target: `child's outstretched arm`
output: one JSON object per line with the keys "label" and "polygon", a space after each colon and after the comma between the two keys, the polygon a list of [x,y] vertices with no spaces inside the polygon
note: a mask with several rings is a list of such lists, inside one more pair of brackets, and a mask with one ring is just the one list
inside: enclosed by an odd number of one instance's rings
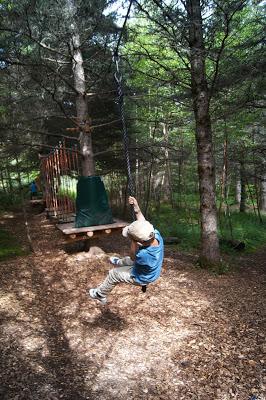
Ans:
{"label": "child's outstretched arm", "polygon": [[129,196],[129,199],[128,200],[130,205],[133,205],[133,207],[136,217],[136,219],[140,221],[141,220],[145,220],[145,218],[142,213],[139,206],[137,201],[133,196]]}

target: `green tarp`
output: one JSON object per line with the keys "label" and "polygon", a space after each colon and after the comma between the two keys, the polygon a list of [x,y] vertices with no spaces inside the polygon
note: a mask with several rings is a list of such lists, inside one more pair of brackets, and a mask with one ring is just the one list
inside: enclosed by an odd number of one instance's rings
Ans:
{"label": "green tarp", "polygon": [[104,185],[100,176],[90,176],[88,177],[80,177],[78,181],[77,187],[76,210],[76,214],[75,227],[77,228],[89,226],[110,224],[113,223],[112,213],[108,203],[108,200]]}

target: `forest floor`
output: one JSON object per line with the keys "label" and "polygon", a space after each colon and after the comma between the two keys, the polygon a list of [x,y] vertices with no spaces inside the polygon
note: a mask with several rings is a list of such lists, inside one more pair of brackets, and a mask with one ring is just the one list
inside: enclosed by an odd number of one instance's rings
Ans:
{"label": "forest floor", "polygon": [[[31,214],[30,219],[30,229],[36,253],[19,257],[0,263],[1,292],[0,297],[1,321],[0,346],[2,357],[0,377],[0,399],[5,400],[85,400],[128,400],[132,399],[159,400],[230,400],[266,399],[266,388],[262,378],[265,371],[265,281],[266,249],[252,254],[238,254],[229,273],[219,276],[195,267],[196,254],[183,254],[170,247],[166,248],[162,277],[154,284],[149,286],[145,295],[138,287],[123,285],[116,287],[110,296],[108,305],[103,306],[87,297],[86,289],[94,287],[103,280],[109,268],[108,257],[114,254],[126,255],[128,245],[127,240],[118,235],[92,241],[92,245],[98,246],[105,250],[104,254],[92,257],[84,252],[69,254],[64,251],[64,239],[52,223],[42,215]],[[1,226],[14,234],[18,242],[26,244],[26,237],[21,214],[6,214],[2,217]]]}

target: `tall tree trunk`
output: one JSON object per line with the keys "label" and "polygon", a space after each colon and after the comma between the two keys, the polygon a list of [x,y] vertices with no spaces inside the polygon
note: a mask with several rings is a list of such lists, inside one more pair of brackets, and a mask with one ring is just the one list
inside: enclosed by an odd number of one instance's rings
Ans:
{"label": "tall tree trunk", "polygon": [[8,193],[7,192],[5,181],[4,176],[2,171],[0,171],[0,175],[2,190],[3,188],[4,193]]}
{"label": "tall tree trunk", "polygon": [[165,166],[165,170],[166,184],[165,184],[167,200],[170,202],[172,208],[174,208],[173,192],[172,187],[172,182],[171,167],[169,157],[169,152],[168,148],[169,136],[168,126],[166,123],[162,123],[163,129],[163,133],[165,144],[165,152],[164,150],[165,156],[165,161],[166,165]]}
{"label": "tall tree trunk", "polygon": [[184,145],[183,134],[181,131],[180,136],[179,149],[180,155],[178,159],[178,207],[182,207],[182,197],[183,189],[182,191],[183,185],[183,177],[185,176],[185,172],[184,153]]}
{"label": "tall tree trunk", "polygon": [[260,194],[260,211],[266,212],[266,173],[263,174],[265,175],[262,175],[261,183]]}
{"label": "tall tree trunk", "polygon": [[217,212],[215,200],[215,173],[212,138],[211,123],[209,109],[209,92],[206,78],[205,57],[205,51],[203,39],[203,32],[201,11],[200,0],[186,0],[186,6],[188,15],[189,29],[189,42],[191,53],[190,57],[191,69],[191,84],[193,103],[193,108],[195,117],[198,167],[200,198],[201,228],[201,265],[205,265],[218,263],[220,259],[220,254],[217,227]]}
{"label": "tall tree trunk", "polygon": [[241,198],[241,181],[238,175],[236,178],[236,180],[235,195],[235,199],[236,203],[240,206]]}
{"label": "tall tree trunk", "polygon": [[12,196],[11,197],[11,201],[12,205],[14,203],[13,199],[14,195],[13,184],[11,174],[11,172],[7,161],[6,171],[7,175],[8,188],[9,192]]}
{"label": "tall tree trunk", "polygon": [[25,201],[25,197],[23,191],[22,180],[20,170],[19,162],[17,154],[15,155],[16,165],[17,177],[18,181],[19,189],[21,200],[23,215],[24,222],[27,240],[28,240],[28,244],[30,251],[34,253],[35,251],[33,243],[30,232],[29,222],[27,213]]}
{"label": "tall tree trunk", "polygon": [[227,183],[228,163],[228,134],[227,130],[226,119],[224,121],[224,135],[223,154],[223,166],[221,178],[221,190],[220,195],[221,199],[220,200],[219,213],[221,212],[222,208],[224,205],[226,200],[227,190]]}
{"label": "tall tree trunk", "polygon": [[[154,165],[154,157],[152,153],[151,157],[149,169],[149,172],[147,176],[147,187],[145,197],[144,215],[146,216],[147,219],[148,215],[148,210],[150,201],[152,182],[153,171]],[[153,128],[150,124],[149,130],[151,139],[154,140],[156,128],[156,122],[154,127]]]}
{"label": "tall tree trunk", "polygon": [[82,155],[82,172],[83,176],[90,176],[95,175],[95,169],[92,144],[91,132],[90,125],[91,127],[91,122],[89,118],[88,101],[86,91],[85,70],[84,72],[83,58],[81,48],[80,37],[77,24],[76,25],[75,16],[77,9],[77,7],[74,0],[68,0],[69,11],[70,11],[72,18],[71,28],[72,32],[72,36],[70,42],[73,75],[74,81],[74,85],[76,92],[76,104],[77,120],[80,136],[79,135],[80,148]]}
{"label": "tall tree trunk", "polygon": [[240,182],[241,186],[240,201],[240,206],[239,211],[241,212],[245,212],[246,210],[246,199],[247,195],[246,190],[246,178],[244,161],[241,161],[240,164]]}

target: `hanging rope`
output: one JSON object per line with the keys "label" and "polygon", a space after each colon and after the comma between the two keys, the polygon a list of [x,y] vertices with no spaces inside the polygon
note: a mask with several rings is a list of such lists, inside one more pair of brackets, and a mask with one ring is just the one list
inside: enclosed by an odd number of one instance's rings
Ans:
{"label": "hanging rope", "polygon": [[126,26],[127,20],[128,20],[131,8],[132,5],[134,0],[130,0],[130,3],[128,8],[127,13],[125,17],[123,25],[121,30],[120,33],[119,39],[118,39],[116,47],[114,51],[114,56],[118,56],[119,47],[121,42],[124,31]]}
{"label": "hanging rope", "polygon": [[131,171],[130,159],[129,148],[129,140],[126,122],[125,116],[124,105],[124,94],[122,84],[122,76],[120,72],[119,65],[119,58],[117,57],[116,56],[115,61],[116,69],[115,78],[117,85],[118,95],[117,104],[118,102],[121,118],[122,128],[125,157],[126,165],[128,180],[128,184],[129,194],[132,195],[134,194],[134,188],[132,176]]}
{"label": "hanging rope", "polygon": [[[126,123],[125,117],[124,104],[124,95],[123,88],[122,75],[119,66],[120,58],[118,53],[120,44],[125,26],[130,13],[130,10],[134,0],[131,0],[129,6],[124,22],[117,44],[116,48],[114,52],[114,56],[113,58],[115,63],[116,69],[114,76],[115,80],[117,84],[118,98],[118,103],[120,110],[122,126],[123,134],[123,139],[125,155],[126,165],[127,170],[128,182],[129,195],[134,195],[134,189],[130,163],[129,145],[129,141]],[[132,204],[131,208],[131,212],[132,220],[135,221],[135,214],[134,209]],[[145,293],[148,285],[142,285],[141,289],[143,293]]]}
{"label": "hanging rope", "polygon": [[[134,186],[131,171],[130,159],[129,148],[129,140],[126,122],[124,106],[124,98],[123,83],[122,74],[120,70],[120,65],[119,48],[127,21],[129,17],[130,11],[132,5],[134,0],[131,0],[126,15],[120,34],[114,53],[113,59],[115,64],[116,70],[114,76],[117,86],[118,97],[117,101],[121,117],[122,128],[124,149],[125,155],[126,166],[128,181],[128,187],[129,195],[132,196],[134,195]],[[131,211],[133,221],[135,218],[135,214],[132,206]]]}

